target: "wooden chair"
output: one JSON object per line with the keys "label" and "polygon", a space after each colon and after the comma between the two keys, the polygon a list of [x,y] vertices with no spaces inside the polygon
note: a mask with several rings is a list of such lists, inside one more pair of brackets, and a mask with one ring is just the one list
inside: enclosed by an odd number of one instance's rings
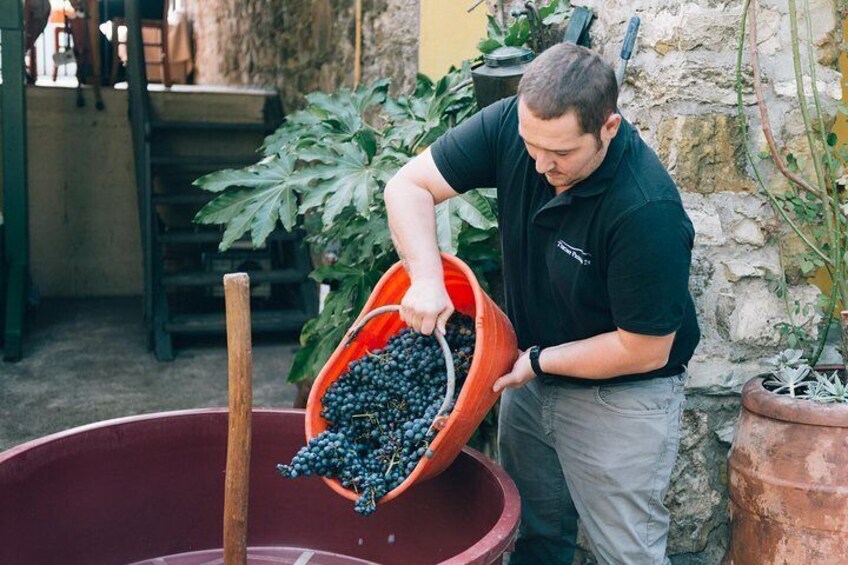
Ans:
{"label": "wooden chair", "polygon": [[[144,40],[143,47],[146,51],[148,47],[158,48],[159,54],[159,61],[146,59],[146,65],[160,65],[162,69],[162,83],[169,88],[172,84],[168,51],[168,15],[170,2],[166,0],[142,0],[142,17],[141,21],[142,33],[147,29],[158,30],[158,40]],[[110,19],[112,26],[111,34],[112,56],[110,83],[114,85],[117,78],[118,66],[120,61],[119,50],[121,44],[126,45],[125,41],[120,41],[118,30],[120,26],[126,26],[126,19],[122,17],[114,17]],[[160,18],[150,17],[161,14]]]}

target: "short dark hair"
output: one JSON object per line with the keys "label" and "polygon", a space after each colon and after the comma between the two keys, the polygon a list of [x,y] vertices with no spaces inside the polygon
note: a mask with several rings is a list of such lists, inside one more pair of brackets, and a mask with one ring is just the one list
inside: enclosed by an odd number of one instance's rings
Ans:
{"label": "short dark hair", "polygon": [[610,115],[616,111],[618,92],[618,87],[613,69],[595,52],[584,47],[568,43],[560,43],[551,47],[538,56],[528,67],[520,81],[518,89],[519,98],[534,115],[543,120],[559,118],[572,110],[576,113],[582,132],[593,134],[599,141],[601,128]]}

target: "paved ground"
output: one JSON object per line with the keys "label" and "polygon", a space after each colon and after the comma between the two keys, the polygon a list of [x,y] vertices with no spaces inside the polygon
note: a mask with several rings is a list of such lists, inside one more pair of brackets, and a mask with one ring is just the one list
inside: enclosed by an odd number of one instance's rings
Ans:
{"label": "paved ground", "polygon": [[[92,422],[130,415],[180,409],[227,406],[227,368],[226,345],[224,338],[190,343],[178,349],[177,360],[162,364],[146,349],[140,298],[45,300],[36,313],[24,343],[24,359],[17,363],[0,363],[0,451],[34,438]],[[295,335],[255,340],[253,353],[254,369],[254,405],[258,407],[291,407],[296,393],[295,387],[285,381],[297,343]]]}

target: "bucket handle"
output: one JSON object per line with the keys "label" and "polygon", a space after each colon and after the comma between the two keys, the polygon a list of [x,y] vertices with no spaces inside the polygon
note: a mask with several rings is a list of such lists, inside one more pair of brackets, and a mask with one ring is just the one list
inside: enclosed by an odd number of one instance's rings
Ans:
{"label": "bucket handle", "polygon": [[[445,339],[444,335],[438,328],[434,328],[433,334],[440,346],[445,360],[446,366],[447,388],[445,398],[430,428],[431,429],[441,430],[446,424],[455,389],[455,372],[453,358],[450,348]],[[400,305],[387,305],[375,309],[370,312],[357,324],[351,329],[345,343],[345,347],[349,346],[355,339],[366,323],[376,316],[391,312],[398,312],[402,309]]]}

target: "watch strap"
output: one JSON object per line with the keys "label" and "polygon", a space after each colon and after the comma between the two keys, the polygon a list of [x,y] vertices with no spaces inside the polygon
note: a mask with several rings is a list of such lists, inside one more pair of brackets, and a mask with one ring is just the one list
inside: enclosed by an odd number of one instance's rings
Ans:
{"label": "watch strap", "polygon": [[537,376],[544,376],[545,374],[542,370],[540,364],[539,357],[540,359],[541,349],[538,345],[535,345],[530,348],[529,353],[529,358],[532,369]]}

